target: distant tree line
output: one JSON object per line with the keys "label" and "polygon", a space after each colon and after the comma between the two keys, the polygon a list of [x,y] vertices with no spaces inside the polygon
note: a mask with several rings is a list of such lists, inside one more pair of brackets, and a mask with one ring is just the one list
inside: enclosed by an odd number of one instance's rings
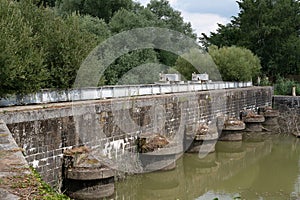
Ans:
{"label": "distant tree line", "polygon": [[[189,22],[185,22],[179,11],[173,9],[167,0],[151,0],[147,6],[143,6],[132,0],[116,0],[112,1],[102,0],[0,0],[0,98],[12,94],[24,94],[34,92],[43,88],[63,89],[72,87],[81,63],[96,46],[108,38],[118,33],[135,28],[146,27],[159,27],[171,29],[180,32],[193,39],[197,42],[197,37]],[[104,76],[99,81],[99,85],[130,83],[153,83],[153,77],[158,78],[154,71],[159,71],[160,69],[153,70],[157,65],[164,66],[169,66],[183,75],[186,79],[190,79],[192,72],[205,73],[203,72],[213,73],[211,66],[217,64],[223,80],[242,81],[248,81],[261,74],[260,67],[266,75],[299,73],[300,46],[299,41],[299,2],[295,0],[244,0],[239,2],[240,12],[228,25],[219,25],[219,29],[209,36],[203,34],[200,38],[199,50],[204,46],[209,55],[199,58],[192,51],[188,56],[193,63],[187,62],[184,58],[169,52],[152,48],[133,51],[116,59],[104,72]],[[139,75],[149,72],[149,78],[140,78]],[[203,71],[194,68],[195,64],[202,67]],[[128,71],[133,71],[130,76],[125,76]],[[145,72],[145,66],[152,69]],[[134,69],[138,66],[144,66],[144,68]],[[168,68],[160,68],[167,72]]]}
{"label": "distant tree line", "polygon": [[[174,10],[166,0],[153,0],[145,7],[131,0],[116,0],[112,1],[102,0],[26,0],[19,1],[7,0],[0,0],[0,50],[0,97],[4,97],[10,94],[24,94],[37,91],[42,88],[53,88],[58,89],[71,88],[75,80],[77,71],[87,54],[101,42],[113,35],[133,28],[142,27],[160,27],[169,28],[183,33],[196,40],[197,36],[193,31],[190,23],[184,22],[180,12]],[[162,63],[169,66],[173,66],[178,56],[171,53],[153,49],[146,49],[131,52],[117,59],[105,72],[105,77],[99,81],[99,84],[116,84],[123,74],[135,67],[147,63]]]}
{"label": "distant tree line", "polygon": [[232,18],[231,22],[226,25],[219,24],[219,27],[217,31],[212,33],[209,36],[204,34],[200,37],[201,43],[207,48],[212,45],[215,45],[219,47],[232,46],[238,46],[246,48],[250,50],[261,59],[262,73],[266,76],[268,76],[273,79],[283,76],[300,74],[300,0],[243,0],[237,2],[240,9],[238,16]]}

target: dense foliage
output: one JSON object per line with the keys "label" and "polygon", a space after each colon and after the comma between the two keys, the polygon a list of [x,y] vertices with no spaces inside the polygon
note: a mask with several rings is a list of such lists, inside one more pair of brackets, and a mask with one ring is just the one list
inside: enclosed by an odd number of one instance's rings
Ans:
{"label": "dense foliage", "polygon": [[44,63],[44,53],[37,46],[39,40],[39,36],[34,34],[34,30],[27,22],[26,18],[20,10],[31,9],[31,7],[24,4],[15,4],[5,0],[1,0],[0,13],[1,13],[0,24],[1,29],[0,34],[0,96],[7,94],[16,92],[21,93],[26,93],[34,91],[42,87],[45,87],[44,80],[46,80],[48,76],[48,72]]}
{"label": "dense foliage", "polygon": [[[145,7],[132,0],[116,0],[112,1],[100,0],[28,0],[21,1],[15,0],[0,0],[0,37],[0,49],[0,98],[12,94],[24,94],[36,91],[42,88],[51,88],[60,89],[72,87],[81,63],[89,53],[100,43],[115,34],[138,27],[160,27],[174,29],[196,40],[196,36],[193,32],[190,23],[184,22],[180,12],[173,9],[167,0],[153,0]],[[158,77],[155,71],[149,76],[149,80],[138,78],[138,75],[148,68],[154,69],[155,67],[152,63],[161,63],[169,66],[173,66],[178,56],[171,53],[156,49],[147,49],[130,52],[118,58],[108,67],[99,83],[104,84],[137,83],[154,81],[154,76]],[[119,79],[129,72],[133,72],[131,76],[127,76],[120,81]],[[133,68],[140,66],[142,67],[134,71]],[[158,66],[159,70],[164,68]]]}
{"label": "dense foliage", "polygon": [[261,66],[259,58],[253,54],[250,50],[243,48],[237,47],[231,46],[233,47],[226,47],[218,48],[215,46],[211,46],[209,49],[209,53],[212,57],[219,70],[222,77],[222,80],[227,81],[250,81],[255,78],[259,75]]}
{"label": "dense foliage", "polygon": [[41,88],[68,88],[72,86],[78,69],[82,61],[88,53],[96,44],[97,36],[89,32],[81,25],[80,21],[84,20],[80,16],[74,15],[68,16],[64,19],[56,15],[52,9],[39,8],[27,0],[16,2],[5,0],[1,0],[0,12],[1,16],[0,21],[1,25],[1,29],[0,33],[1,37],[0,65],[0,96],[16,93],[21,94],[33,92]]}
{"label": "dense foliage", "polygon": [[[197,37],[189,23],[184,22],[180,12],[173,9],[167,0],[153,0],[145,7],[132,0],[116,0],[112,1],[100,0],[0,0],[0,50],[0,98],[12,94],[23,94],[33,92],[43,88],[69,88],[73,86],[77,71],[85,57],[101,42],[114,35],[124,31],[142,27],[158,27],[167,28],[178,31],[195,40]],[[200,41],[206,48],[209,54],[202,52],[199,57],[199,50],[193,50],[189,53],[181,56],[162,50],[153,48],[133,51],[116,59],[106,70],[98,84],[119,84],[150,83],[154,81],[158,71],[167,71],[166,66],[172,67],[186,78],[190,80],[192,72],[209,73],[211,80],[219,80],[221,75],[223,80],[238,81],[250,80],[259,75],[275,77],[300,73],[300,41],[299,37],[300,23],[300,2],[295,0],[239,0],[240,13],[227,25],[219,25],[219,29],[209,36],[203,34]],[[146,79],[139,76],[144,71],[150,72]],[[165,45],[176,42],[171,39]],[[261,62],[263,75],[259,72]]]}
{"label": "dense foliage", "polygon": [[280,77],[279,77],[274,85],[274,93],[277,95],[292,95],[292,88],[295,87],[296,87],[296,94],[299,95],[300,93],[300,84],[294,81]]}
{"label": "dense foliage", "polygon": [[237,46],[241,46],[249,49],[261,59],[262,70],[267,76],[274,77],[278,75],[296,74],[300,74],[300,14],[300,2],[296,0],[243,0],[238,2],[240,8],[240,12],[237,17],[233,17],[232,21],[226,25],[220,25],[217,31],[208,36],[203,34],[201,38],[202,44],[208,48],[211,45],[215,45],[219,47],[236,45]]}
{"label": "dense foliage", "polygon": [[[144,64],[151,63],[158,63],[157,59],[157,55],[155,51],[152,49],[145,49],[143,50],[137,50],[124,55],[120,57],[111,65],[107,68],[104,75],[106,80],[105,80],[104,84],[108,85],[123,84],[131,84],[148,83],[143,81],[138,78],[138,77],[134,76],[132,72],[130,72],[134,68]],[[128,74],[126,80],[126,82],[122,77],[126,75],[126,72]],[[139,77],[144,78],[146,76],[141,76]],[[150,71],[146,69],[147,73],[148,72]],[[157,80],[158,78],[158,73],[157,75]],[[145,70],[143,73],[145,74]]]}
{"label": "dense foliage", "polygon": [[57,0],[56,4],[60,11],[63,13],[69,14],[73,12],[77,12],[83,15],[87,15],[86,14],[103,19],[108,23],[112,17],[115,13],[116,12],[122,8],[126,9],[131,10],[134,4],[132,0],[115,0],[111,1],[105,0]]}
{"label": "dense foliage", "polygon": [[[255,78],[260,74],[260,69],[261,67],[259,58],[253,54],[250,50],[244,48],[236,47],[225,47],[219,48],[216,46],[212,46],[208,48],[208,53],[202,52],[199,50],[193,50],[187,54],[183,56],[178,58],[176,62],[175,69],[183,75],[187,80],[191,80],[192,72],[201,73],[208,73],[210,80],[221,81],[219,80],[228,81],[250,81]],[[190,62],[186,61],[189,60]]]}
{"label": "dense foliage", "polygon": [[192,73],[202,73],[200,74],[207,73],[209,76],[210,80],[220,81],[221,79],[218,69],[211,56],[206,52],[200,51],[202,50],[192,49],[191,51],[186,54],[183,55],[177,59],[176,63],[174,68],[182,75],[183,75],[186,80],[191,80],[192,76]]}

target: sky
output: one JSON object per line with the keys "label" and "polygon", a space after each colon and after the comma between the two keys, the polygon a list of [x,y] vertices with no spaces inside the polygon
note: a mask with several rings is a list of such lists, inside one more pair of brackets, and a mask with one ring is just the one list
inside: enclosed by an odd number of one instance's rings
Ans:
{"label": "sky", "polygon": [[[230,22],[232,16],[237,16],[239,9],[236,0],[169,0],[171,6],[175,9],[181,12],[183,17],[186,22],[191,22],[193,28],[199,37],[203,33],[209,35],[210,31],[215,31],[218,27],[217,23],[224,24]],[[151,0],[136,0],[143,5],[147,5]]]}

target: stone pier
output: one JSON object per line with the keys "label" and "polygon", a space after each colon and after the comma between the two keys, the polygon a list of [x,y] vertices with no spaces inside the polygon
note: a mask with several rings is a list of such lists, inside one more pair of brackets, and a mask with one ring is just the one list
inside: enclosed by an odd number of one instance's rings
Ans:
{"label": "stone pier", "polygon": [[64,152],[64,172],[63,189],[65,190],[69,197],[80,200],[92,200],[103,199],[112,196],[114,193],[114,181],[115,173],[113,170],[99,162],[100,161],[93,157],[92,152],[86,147],[83,146],[71,149]]}
{"label": "stone pier", "polygon": [[234,118],[230,118],[226,120],[225,119],[224,125],[222,131],[221,137],[218,139],[221,141],[242,141],[242,130],[246,129],[245,128],[245,123],[241,121]]}

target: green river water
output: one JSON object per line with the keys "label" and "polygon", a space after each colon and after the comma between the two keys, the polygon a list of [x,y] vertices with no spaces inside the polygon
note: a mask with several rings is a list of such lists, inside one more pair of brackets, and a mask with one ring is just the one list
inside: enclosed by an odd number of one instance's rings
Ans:
{"label": "green river water", "polygon": [[216,198],[220,200],[243,199],[273,200],[292,199],[300,199],[300,164],[299,160],[300,150],[300,140],[290,135],[265,135],[261,136],[246,136],[243,142],[223,142],[219,141],[216,145],[216,152],[209,154],[204,158],[200,159],[197,154],[185,154],[177,160],[177,168],[171,171],[150,173],[132,176],[127,177],[124,181],[116,182],[116,190],[114,199],[119,200],[154,200],[158,199],[167,200],[212,200]]}

